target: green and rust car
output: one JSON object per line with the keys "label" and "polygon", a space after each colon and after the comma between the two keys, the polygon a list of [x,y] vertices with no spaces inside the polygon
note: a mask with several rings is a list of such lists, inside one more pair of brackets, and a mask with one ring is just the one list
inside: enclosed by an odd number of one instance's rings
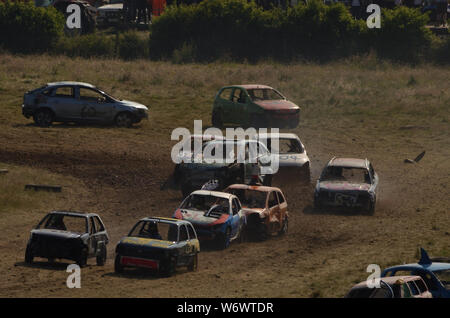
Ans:
{"label": "green and rust car", "polygon": [[190,271],[195,271],[198,266],[198,254],[200,251],[200,245],[194,228],[191,223],[187,221],[168,218],[156,217],[146,217],[137,222],[128,235],[120,240],[116,247],[115,268],[115,272],[122,273],[125,267],[135,267],[144,268],[156,271],[163,275],[168,276],[172,275],[178,267],[186,266]]}
{"label": "green and rust car", "polygon": [[294,128],[298,126],[300,117],[300,108],[292,102],[287,100],[281,93],[269,86],[252,84],[253,85],[238,85],[226,86],[220,89],[217,94],[214,101],[212,113],[212,125],[219,128],[225,125],[236,125],[244,127],[248,127],[263,128],[263,127]]}

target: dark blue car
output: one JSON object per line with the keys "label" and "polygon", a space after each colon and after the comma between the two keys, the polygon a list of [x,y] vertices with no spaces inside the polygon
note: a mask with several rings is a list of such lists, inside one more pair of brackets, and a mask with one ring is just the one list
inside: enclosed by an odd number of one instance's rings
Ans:
{"label": "dark blue car", "polygon": [[421,249],[421,260],[417,263],[407,264],[390,267],[384,270],[380,276],[385,277],[403,275],[420,275],[427,285],[434,298],[450,298],[450,263],[432,261],[424,249]]}

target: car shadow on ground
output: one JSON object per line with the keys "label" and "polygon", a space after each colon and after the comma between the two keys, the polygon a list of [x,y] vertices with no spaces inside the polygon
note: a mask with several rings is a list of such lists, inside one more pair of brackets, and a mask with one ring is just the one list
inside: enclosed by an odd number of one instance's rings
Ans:
{"label": "car shadow on ground", "polygon": [[329,215],[350,216],[373,216],[368,213],[364,211],[358,210],[346,209],[330,207],[322,208],[316,208],[312,205],[308,205],[303,209],[303,213],[309,215]]}
{"label": "car shadow on ground", "polygon": [[25,267],[42,269],[47,270],[56,270],[63,271],[67,270],[67,267],[72,264],[76,263],[62,262],[54,261],[56,262],[40,261],[34,261],[34,262],[30,264],[23,261],[21,262],[16,262],[13,266]]}
{"label": "car shadow on ground", "polygon": [[51,126],[47,127],[40,127],[33,123],[29,123],[25,124],[13,124],[12,127],[15,128],[20,128],[29,127],[49,129],[64,128],[69,128],[73,129],[80,128],[87,128],[110,129],[140,129],[142,125],[138,124],[134,124],[130,127],[126,128],[120,128],[113,124],[109,124],[87,123],[53,123]]}
{"label": "car shadow on ground", "polygon": [[188,271],[182,268],[178,268],[171,276],[165,276],[155,271],[139,268],[125,268],[122,273],[110,272],[101,276],[109,277],[122,278],[133,279],[156,280],[165,279],[176,276],[176,275],[181,274]]}

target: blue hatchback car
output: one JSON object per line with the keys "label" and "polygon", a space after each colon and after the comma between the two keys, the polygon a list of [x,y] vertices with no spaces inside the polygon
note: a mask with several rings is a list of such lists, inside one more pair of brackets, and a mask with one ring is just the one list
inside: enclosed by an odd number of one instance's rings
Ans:
{"label": "blue hatchback car", "polygon": [[426,251],[421,248],[421,260],[417,263],[407,264],[390,267],[386,269],[381,273],[381,277],[397,276],[406,274],[409,275],[420,275],[427,285],[434,298],[450,298],[450,263],[442,262],[436,262],[430,259]]}

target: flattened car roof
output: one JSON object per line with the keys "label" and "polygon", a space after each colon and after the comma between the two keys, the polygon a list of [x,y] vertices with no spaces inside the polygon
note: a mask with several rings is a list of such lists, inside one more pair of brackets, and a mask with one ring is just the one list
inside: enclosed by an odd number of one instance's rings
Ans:
{"label": "flattened car roof", "polygon": [[52,211],[48,214],[57,214],[68,215],[81,217],[98,216],[98,214],[94,213],[85,212],[73,211]]}
{"label": "flattened car roof", "polygon": [[[393,285],[397,282],[399,281],[403,283],[403,282],[407,282],[420,279],[420,276],[406,275],[402,276],[397,276],[381,277],[380,279],[387,284],[392,286]],[[352,289],[355,288],[362,288],[367,287],[367,281],[363,281],[353,286]]]}
{"label": "flattened car roof", "polygon": [[330,161],[329,166],[347,167],[358,168],[368,168],[368,161],[367,159],[349,158],[334,158]]}
{"label": "flattened car roof", "polygon": [[238,85],[233,85],[223,86],[226,87],[237,87],[247,89],[274,89],[271,87],[266,85],[256,84],[236,84]]}
{"label": "flattened car roof", "polygon": [[60,82],[55,82],[47,83],[48,86],[80,86],[92,88],[95,88],[95,86],[91,84],[82,82],[68,81],[62,81]]}
{"label": "flattened car roof", "polygon": [[141,221],[163,221],[175,223],[182,224],[188,223],[187,221],[173,218],[163,217],[144,217],[146,218],[142,218]]}
{"label": "flattened car roof", "polygon": [[296,134],[292,133],[264,133],[262,134],[258,134],[259,138],[275,138],[277,137],[281,139],[300,139]]}
{"label": "flattened car roof", "polygon": [[216,191],[201,190],[197,190],[197,191],[192,192],[192,194],[204,195],[208,195],[217,197],[229,199],[229,198],[234,195],[228,193]]}

